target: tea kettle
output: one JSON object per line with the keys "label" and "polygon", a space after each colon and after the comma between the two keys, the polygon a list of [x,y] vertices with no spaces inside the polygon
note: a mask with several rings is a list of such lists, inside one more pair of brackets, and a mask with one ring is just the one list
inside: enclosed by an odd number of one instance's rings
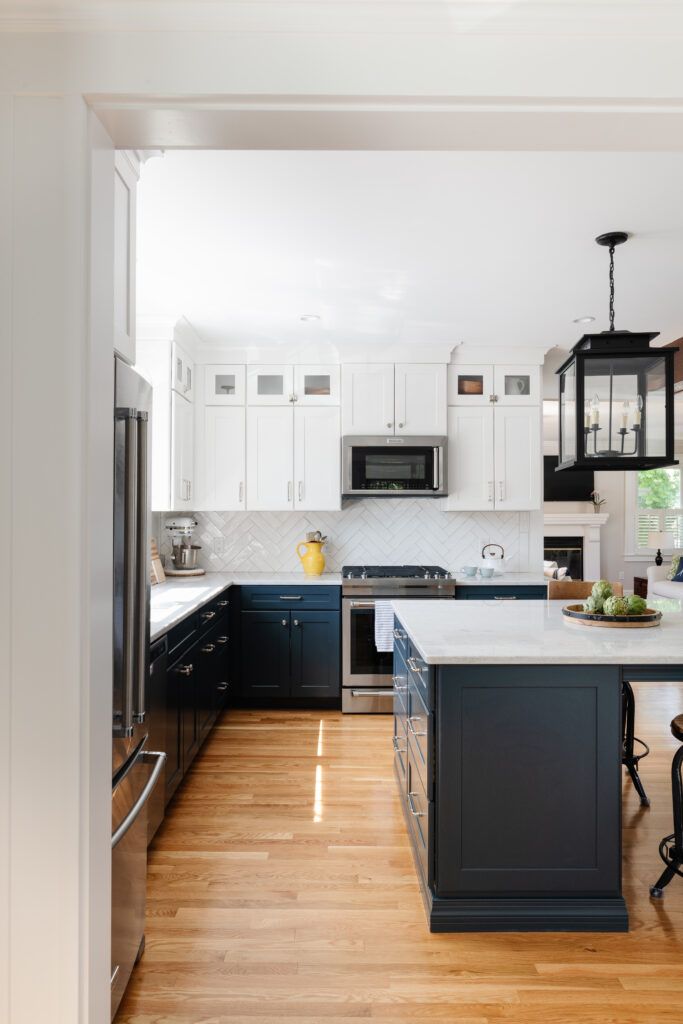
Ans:
{"label": "tea kettle", "polygon": [[[499,571],[503,571],[503,567],[505,563],[505,554],[502,546],[498,544],[486,544],[482,549],[481,555],[484,567],[493,569]],[[491,549],[498,549],[501,554],[491,553]]]}

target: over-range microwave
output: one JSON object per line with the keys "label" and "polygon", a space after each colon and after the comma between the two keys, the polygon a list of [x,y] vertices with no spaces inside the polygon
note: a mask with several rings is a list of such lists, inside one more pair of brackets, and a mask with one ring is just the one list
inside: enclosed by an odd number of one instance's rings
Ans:
{"label": "over-range microwave", "polygon": [[342,440],[342,495],[348,497],[442,497],[447,495],[447,438],[442,436],[346,436]]}

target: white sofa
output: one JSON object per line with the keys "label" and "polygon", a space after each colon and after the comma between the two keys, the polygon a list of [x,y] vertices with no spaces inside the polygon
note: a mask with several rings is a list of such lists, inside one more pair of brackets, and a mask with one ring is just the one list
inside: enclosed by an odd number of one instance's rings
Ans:
{"label": "white sofa", "polygon": [[648,587],[648,596],[666,597],[683,599],[683,582],[678,582],[666,579],[666,575],[669,570],[671,563],[669,559],[661,566],[651,565],[647,567]]}

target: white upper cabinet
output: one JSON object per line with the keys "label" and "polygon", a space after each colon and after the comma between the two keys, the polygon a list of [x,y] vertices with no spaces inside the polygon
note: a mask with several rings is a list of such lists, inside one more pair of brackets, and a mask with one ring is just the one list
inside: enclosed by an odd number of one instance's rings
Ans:
{"label": "white upper cabinet", "polygon": [[395,433],[411,435],[445,435],[447,430],[447,381],[446,366],[442,364],[395,364]]}
{"label": "white upper cabinet", "polygon": [[346,364],[342,366],[342,435],[394,435],[394,364]]}
{"label": "white upper cabinet", "polygon": [[535,365],[518,366],[512,365],[495,365],[494,370],[494,391],[499,405],[536,405],[540,405],[540,367]]}
{"label": "white upper cabinet", "polygon": [[246,409],[238,406],[231,408],[208,406],[204,411],[204,426],[203,451],[196,454],[202,461],[202,482],[200,499],[195,508],[219,511],[242,510],[246,508]]}
{"label": "white upper cabinet", "polygon": [[293,408],[289,402],[286,407],[252,407],[247,409],[247,508],[254,510],[282,510],[294,507],[294,453]]}
{"label": "white upper cabinet", "polygon": [[133,366],[136,360],[136,336],[135,332],[136,312],[135,287],[136,273],[136,193],[138,177],[138,166],[125,151],[116,151],[114,162],[114,348],[117,354]]}
{"label": "white upper cabinet", "polygon": [[292,365],[252,365],[247,367],[247,401],[249,405],[277,406],[288,405],[292,402],[294,377]]}
{"label": "white upper cabinet", "polygon": [[494,411],[491,406],[483,407],[452,407],[448,409],[448,494],[445,507],[453,511],[494,509],[495,470],[494,465]]}
{"label": "white upper cabinet", "polygon": [[194,377],[194,365],[192,360],[185,350],[175,341],[172,346],[172,389],[189,401],[193,400]]}
{"label": "white upper cabinet", "polygon": [[500,510],[538,510],[541,506],[541,415],[538,407],[515,408],[505,407],[495,409],[495,509]]}
{"label": "white upper cabinet", "polygon": [[231,406],[245,405],[245,365],[215,364],[204,367],[205,380],[204,399],[205,405],[210,406],[226,405]]}
{"label": "white upper cabinet", "polygon": [[341,508],[341,474],[340,413],[338,408],[297,408],[294,412],[294,507],[303,510],[337,510]]}
{"label": "white upper cabinet", "polygon": [[174,391],[172,395],[171,438],[171,455],[172,463],[171,484],[172,502],[170,507],[174,510],[189,510],[193,508],[194,494],[194,475],[193,466],[194,460],[193,437],[193,407],[190,402]]}
{"label": "white upper cabinet", "polygon": [[297,365],[292,368],[294,373],[293,394],[297,406],[339,406],[340,365]]}
{"label": "white upper cabinet", "polygon": [[470,406],[489,406],[494,389],[494,369],[492,365],[465,365],[449,364],[448,369],[448,405],[453,406],[457,405]]}

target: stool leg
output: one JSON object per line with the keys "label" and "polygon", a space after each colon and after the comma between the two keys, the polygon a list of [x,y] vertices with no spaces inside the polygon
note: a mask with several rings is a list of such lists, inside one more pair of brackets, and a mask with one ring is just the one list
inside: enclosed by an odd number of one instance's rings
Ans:
{"label": "stool leg", "polygon": [[646,794],[638,773],[638,757],[634,756],[635,704],[635,699],[630,682],[622,681],[622,730],[623,744],[622,763],[627,769],[634,786],[643,806],[650,806],[650,801]]}
{"label": "stool leg", "polygon": [[672,760],[671,773],[674,828],[673,839],[674,843],[671,860],[655,884],[650,887],[650,895],[654,898],[663,899],[663,889],[683,867],[683,781],[681,775],[681,765],[683,761],[683,745],[676,752]]}

